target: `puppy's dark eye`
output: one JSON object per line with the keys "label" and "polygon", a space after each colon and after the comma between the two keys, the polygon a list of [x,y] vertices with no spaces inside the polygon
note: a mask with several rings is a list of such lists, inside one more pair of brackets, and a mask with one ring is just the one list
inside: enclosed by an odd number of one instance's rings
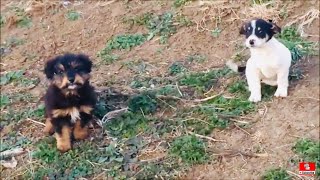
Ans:
{"label": "puppy's dark eye", "polygon": [[58,70],[54,73],[60,75],[64,72],[62,70]]}
{"label": "puppy's dark eye", "polygon": [[81,71],[81,68],[80,67],[76,67],[73,69],[77,72]]}

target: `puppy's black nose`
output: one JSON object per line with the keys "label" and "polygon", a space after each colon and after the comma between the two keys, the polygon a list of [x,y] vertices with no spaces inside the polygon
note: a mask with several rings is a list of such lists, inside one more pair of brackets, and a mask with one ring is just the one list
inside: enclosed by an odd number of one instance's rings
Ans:
{"label": "puppy's black nose", "polygon": [[74,82],[75,78],[76,77],[68,77],[69,82],[72,83]]}
{"label": "puppy's black nose", "polygon": [[249,40],[249,44],[252,45],[254,45],[254,40]]}

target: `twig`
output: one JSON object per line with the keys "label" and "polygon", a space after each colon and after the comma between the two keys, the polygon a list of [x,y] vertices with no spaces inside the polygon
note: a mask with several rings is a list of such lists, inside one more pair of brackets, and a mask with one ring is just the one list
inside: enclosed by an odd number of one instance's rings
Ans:
{"label": "twig", "polygon": [[181,96],[182,98],[183,96],[183,95],[181,91],[180,90],[178,83],[176,81],[176,87],[178,91]]}
{"label": "twig", "polygon": [[[178,109],[176,108],[164,101],[158,96],[156,97],[165,104],[169,106],[170,107],[175,111]],[[165,97],[167,96],[162,96]],[[173,95],[173,97],[174,97],[174,96]]]}
{"label": "twig", "polygon": [[29,118],[25,119],[32,122],[33,122],[40,125],[45,126],[45,124],[41,122],[36,121]]}
{"label": "twig", "polygon": [[230,152],[219,153],[213,154],[211,155],[218,156],[234,156],[238,155],[252,157],[266,157],[269,155],[266,153],[261,154],[253,153],[244,153],[240,151],[228,151]]}
{"label": "twig", "polygon": [[235,124],[234,124],[237,128],[244,132],[250,136],[252,135],[247,131]]}
{"label": "twig", "polygon": [[111,111],[104,115],[101,121],[103,123],[105,123],[111,119],[115,118],[117,116],[122,113],[126,112],[128,109],[129,108],[121,108],[123,109],[119,109],[117,110]]}
{"label": "twig", "polygon": [[[239,116],[229,115],[217,114],[218,117],[226,118],[230,118],[231,119],[228,120],[240,123],[249,124],[249,122],[245,121],[238,120],[232,119],[231,118],[239,118],[237,117]],[[242,119],[247,119],[243,117],[242,117]]]}
{"label": "twig", "polygon": [[184,101],[184,99],[174,96],[170,96],[160,95],[156,95],[157,98],[162,99],[170,99]]}
{"label": "twig", "polygon": [[227,142],[224,140],[218,140],[211,137],[205,136],[198,134],[188,131],[187,133],[190,134],[192,134],[200,138],[202,138],[210,140],[216,142]]}
{"label": "twig", "polygon": [[244,121],[233,119],[229,118],[231,119],[228,119],[228,120],[239,123],[248,124],[250,123],[246,121]]}
{"label": "twig", "polygon": [[183,122],[191,120],[194,120],[202,122],[209,125],[213,125],[212,124],[203,120],[195,118],[191,118],[187,119],[181,121]]}
{"label": "twig", "polygon": [[25,152],[26,151],[22,148],[15,148],[15,149],[3,151],[4,152],[0,152],[0,159],[1,159],[14,156],[19,155]]}
{"label": "twig", "polygon": [[215,98],[221,95],[223,93],[219,93],[219,94],[212,96],[202,99],[195,99],[194,102],[204,102]]}
{"label": "twig", "polygon": [[299,175],[291,171],[287,170],[287,173],[292,175],[302,180],[305,179],[303,178]]}

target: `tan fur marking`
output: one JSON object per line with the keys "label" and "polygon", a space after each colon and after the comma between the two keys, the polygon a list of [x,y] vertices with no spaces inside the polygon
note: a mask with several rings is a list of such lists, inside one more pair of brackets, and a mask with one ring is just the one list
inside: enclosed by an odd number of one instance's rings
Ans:
{"label": "tan fur marking", "polygon": [[84,106],[80,106],[80,111],[86,113],[86,114],[90,114],[93,109],[91,106],[82,105]]}
{"label": "tan fur marking", "polygon": [[88,134],[88,127],[86,126],[82,128],[80,122],[81,121],[77,121],[74,128],[73,133],[75,139],[78,140],[82,140],[86,138],[87,138]]}
{"label": "tan fur marking", "polygon": [[65,71],[65,69],[63,65],[62,64],[58,64],[58,68],[62,71]]}
{"label": "tan fur marking", "polygon": [[51,124],[51,119],[49,118],[47,118],[45,123],[45,127],[43,131],[45,134],[49,135],[54,133],[54,129],[52,123]]}
{"label": "tan fur marking", "polygon": [[64,76],[62,79],[62,80],[59,86],[61,88],[65,87],[69,82],[68,78],[66,77],[68,76]]}
{"label": "tan fur marking", "polygon": [[70,108],[62,109],[56,109],[52,111],[52,117],[55,118],[60,117],[64,117],[70,115],[71,117],[72,122],[75,123],[79,118],[80,120],[80,114],[78,109],[74,107]]}
{"label": "tan fur marking", "polygon": [[75,83],[84,84],[84,78],[77,74],[75,76],[75,82],[74,80]]}
{"label": "tan fur marking", "polygon": [[79,96],[77,92],[78,91],[72,90],[66,90],[62,92],[66,95],[64,96],[71,96],[71,95],[75,96]]}
{"label": "tan fur marking", "polygon": [[69,127],[65,126],[64,127],[63,125],[61,134],[55,133],[55,137],[57,142],[57,149],[62,152],[65,152],[71,149],[71,129]]}
{"label": "tan fur marking", "polygon": [[74,61],[73,60],[70,64],[72,68],[75,68],[80,65],[80,64]]}

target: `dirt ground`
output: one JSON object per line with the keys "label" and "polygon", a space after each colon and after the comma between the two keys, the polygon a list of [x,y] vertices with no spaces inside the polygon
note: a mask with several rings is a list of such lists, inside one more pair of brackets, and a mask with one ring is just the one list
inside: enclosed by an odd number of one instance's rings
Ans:
{"label": "dirt ground", "polygon": [[[225,61],[235,54],[239,45],[243,43],[243,37],[239,36],[238,30],[243,21],[230,11],[232,7],[236,14],[240,14],[250,3],[243,1],[231,1],[235,4],[226,3],[226,9],[221,9],[227,13],[221,17],[225,20],[221,24],[222,31],[218,38],[213,37],[209,31],[197,29],[197,25],[179,28],[177,32],[170,37],[167,44],[159,44],[159,39],[155,38],[129,51],[115,51],[122,58],[111,64],[103,64],[96,54],[104,48],[108,39],[117,34],[142,32],[146,30],[139,27],[129,28],[128,24],[123,23],[123,18],[142,14],[146,12],[161,13],[168,10],[174,10],[172,1],[147,1],[131,0],[127,2],[117,1],[77,1],[67,7],[49,6],[29,10],[32,17],[32,26],[28,28],[16,28],[13,19],[12,25],[5,24],[1,29],[1,44],[11,37],[15,37],[27,40],[24,44],[11,48],[9,53],[1,58],[1,74],[11,71],[25,69],[28,76],[40,78],[40,83],[29,91],[35,96],[40,97],[44,94],[47,81],[42,73],[44,62],[57,55],[66,52],[83,53],[88,54],[95,64],[92,76],[92,82],[98,89],[110,84],[115,88],[120,87],[125,91],[127,85],[131,82],[134,72],[122,67],[124,62],[141,59],[150,66],[148,73],[152,76],[165,76],[166,70],[170,64],[177,60],[181,60],[190,54],[202,54],[208,58],[204,63],[191,67],[193,71],[202,71],[223,66]],[[205,165],[199,165],[192,167],[182,179],[258,179],[267,168],[284,167],[297,174],[299,169],[288,161],[296,156],[291,150],[292,146],[297,139],[303,137],[319,140],[319,56],[305,58],[304,62],[305,78],[290,85],[289,97],[284,99],[274,99],[270,102],[261,103],[259,113],[250,115],[257,122],[251,127],[244,130],[236,127],[221,131],[217,130],[213,132],[212,136],[217,139],[225,139],[225,143],[217,142],[211,145],[215,150],[223,149],[238,150],[242,152],[253,151],[268,154],[264,157],[250,157],[239,155],[233,157],[225,156]],[[319,1],[296,1],[292,6],[287,18],[277,23],[281,26],[293,20],[310,9],[315,7],[319,10]],[[196,23],[201,21],[207,11],[205,7],[193,2],[179,11]],[[307,37],[312,41],[319,41],[319,19],[315,19],[304,31],[315,36]],[[76,21],[70,21],[65,18],[65,14],[69,9],[75,9],[81,13],[81,18]],[[28,130],[22,131],[28,133],[32,132],[32,136],[39,138],[43,137],[41,130],[38,125],[30,125]],[[1,13],[8,13],[11,6],[19,1],[1,0]],[[207,15],[207,29],[214,29],[215,23],[214,18]],[[2,92],[9,92],[11,87],[2,87]],[[57,10],[53,15],[52,10]]]}

